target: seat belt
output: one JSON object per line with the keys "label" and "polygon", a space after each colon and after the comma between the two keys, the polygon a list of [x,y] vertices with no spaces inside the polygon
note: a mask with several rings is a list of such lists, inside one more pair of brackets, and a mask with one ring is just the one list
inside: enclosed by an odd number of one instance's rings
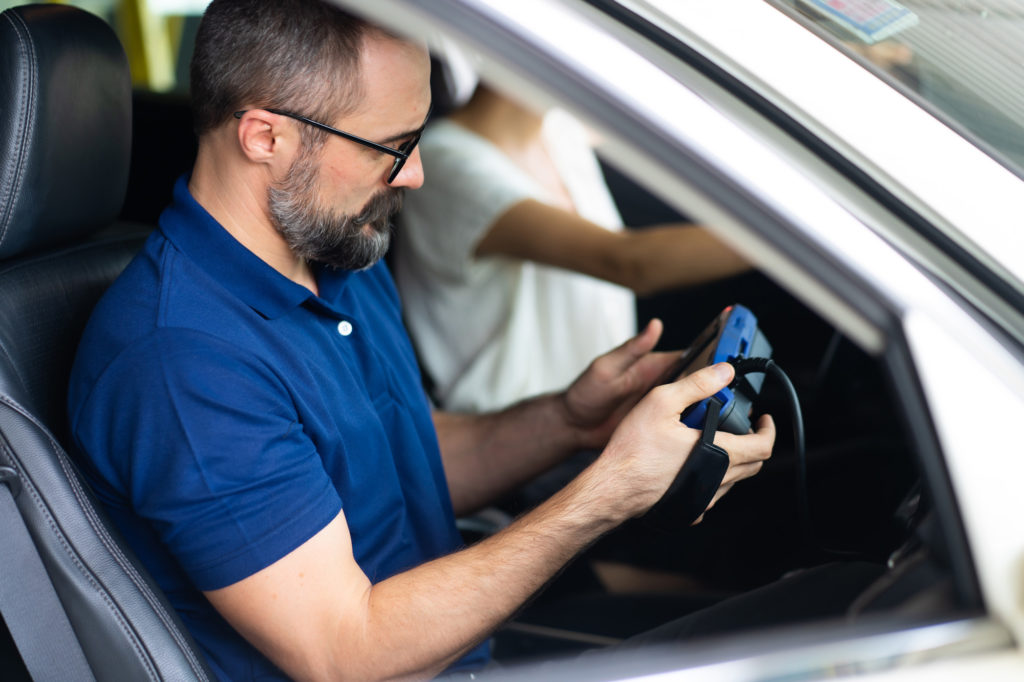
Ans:
{"label": "seat belt", "polygon": [[54,682],[71,680],[91,682],[95,680],[57,594],[51,582],[15,501],[20,485],[17,472],[8,467],[0,467],[0,537],[4,546],[0,549],[0,610],[17,648],[34,682]]}

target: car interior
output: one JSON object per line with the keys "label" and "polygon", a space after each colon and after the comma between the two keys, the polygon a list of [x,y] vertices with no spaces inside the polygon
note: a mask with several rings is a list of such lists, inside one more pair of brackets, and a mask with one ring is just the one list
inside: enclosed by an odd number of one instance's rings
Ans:
{"label": "car interior", "polygon": [[[128,62],[113,30],[97,17],[65,4],[7,9],[0,20],[3,100],[0,187],[0,519],[12,550],[0,553],[0,600],[5,628],[0,633],[0,665],[5,679],[213,679],[191,637],[93,498],[66,446],[65,387],[75,347],[92,306],[155,224],[176,176],[190,167],[195,148],[186,96],[131,91]],[[756,271],[723,281],[639,299],[638,322],[659,316],[667,326],[661,349],[684,349],[725,306],[739,302],[752,310],[801,399],[807,457],[795,454],[791,411],[780,387],[768,378],[754,411],[772,413],[780,433],[774,455],[759,475],[739,485],[694,527],[673,523],[669,500],[660,512],[631,521],[575,561],[496,635],[495,654],[509,662],[569,654],[627,638],[661,622],[708,607],[809,567],[858,564],[877,566],[877,576],[848,600],[843,609],[815,616],[814,622],[883,621],[888,617],[932,623],[979,609],[976,587],[954,576],[945,529],[931,515],[934,492],[923,484],[917,448],[908,430],[909,399],[898,391],[882,358],[869,355],[770,278]],[[623,169],[603,167],[626,224],[639,226],[686,219],[635,183]],[[720,637],[742,630],[806,624],[762,615],[702,635]],[[522,500],[509,499],[499,508],[504,515],[520,512]]]}
{"label": "car interior", "polygon": [[2,233],[0,240],[0,348],[0,468],[5,484],[0,489],[4,501],[3,528],[10,547],[4,553],[2,614],[10,636],[0,637],[2,665],[6,679],[213,679],[202,656],[159,590],[120,539],[64,450],[66,385],[77,341],[94,303],[140,245],[147,228],[118,220],[130,170],[131,91],[127,60],[117,38],[105,22],[81,10],[54,5],[9,9],[2,14],[3,101],[12,104],[3,110]]}

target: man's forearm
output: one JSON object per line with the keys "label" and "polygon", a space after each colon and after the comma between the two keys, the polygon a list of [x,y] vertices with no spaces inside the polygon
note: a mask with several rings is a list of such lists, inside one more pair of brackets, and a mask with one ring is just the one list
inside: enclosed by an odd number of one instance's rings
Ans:
{"label": "man's forearm", "polygon": [[549,394],[525,401],[499,412],[480,415],[435,413],[434,418],[452,500],[457,516],[481,507],[551,467],[584,445],[581,433],[573,428],[565,416],[562,394]]}
{"label": "man's forearm", "polygon": [[661,333],[661,322],[653,319],[638,335],[593,361],[584,373],[564,391],[527,400],[500,412],[476,416],[435,413],[434,418],[453,502],[457,514],[465,513],[485,504],[579,450],[603,448],[618,423],[635,402],[652,386],[674,359],[674,353],[651,353]]}
{"label": "man's forearm", "polygon": [[635,496],[623,494],[619,478],[595,463],[561,491],[499,533],[464,550],[423,564],[374,584],[353,558],[350,533],[343,512],[306,543],[270,566],[230,586],[204,593],[218,610],[244,636],[292,678],[302,680],[423,678],[440,673],[499,627],[581,549],[637,509],[608,506],[608,499],[634,500]]}
{"label": "man's forearm", "polygon": [[[661,498],[700,435],[678,421],[679,406],[714,393],[732,377],[731,367],[724,365],[719,383],[712,383],[710,370],[699,372],[703,386],[674,384],[660,391],[657,399],[644,404],[645,417],[624,423],[599,458],[560,491],[502,531],[463,550],[381,582],[367,591],[366,636],[381,637],[384,651],[403,652],[405,669],[395,674],[433,674],[441,671],[496,629],[581,550],[624,521],[642,514]],[[722,483],[727,487],[755,473],[769,454],[775,431],[770,419],[762,417],[754,434],[740,436],[722,433],[715,439],[729,452],[732,464]],[[686,401],[674,397],[687,394]]]}
{"label": "man's forearm", "polygon": [[[597,489],[608,481],[584,472],[575,481],[501,532],[458,553],[441,558],[387,580],[373,587],[368,597],[366,636],[382,646],[367,647],[376,652],[403,652],[403,669],[391,671],[396,674],[437,674],[493,632],[582,549],[627,517],[627,510],[600,507],[596,501],[618,497]],[[373,665],[387,665],[390,661],[377,659]]]}

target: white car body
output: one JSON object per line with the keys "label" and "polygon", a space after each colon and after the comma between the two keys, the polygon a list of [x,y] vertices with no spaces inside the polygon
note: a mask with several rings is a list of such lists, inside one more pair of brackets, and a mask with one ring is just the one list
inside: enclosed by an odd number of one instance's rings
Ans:
{"label": "white car body", "polygon": [[[946,475],[970,555],[963,564],[975,574],[985,613],[945,623],[907,629],[875,623],[870,631],[837,628],[810,634],[745,638],[681,655],[678,669],[653,665],[577,672],[578,678],[742,680],[815,679],[846,675],[882,680],[1024,679],[1024,534],[1016,524],[1024,517],[1024,458],[1017,426],[1024,423],[1024,361],[1021,354],[1022,310],[964,271],[956,261],[778,127],[686,63],[644,41],[584,3],[547,0],[347,0],[343,3],[397,30],[428,27],[477,55],[479,71],[532,101],[566,107],[601,134],[603,152],[664,200],[694,216],[871,354],[882,355],[903,342],[920,389],[908,385],[906,400],[922,405],[936,446],[929,482]],[[985,268],[1004,286],[1020,291],[1024,275],[1024,180],[969,140],[778,9],[758,0],[654,0],[621,4],[664,29],[821,140]]]}

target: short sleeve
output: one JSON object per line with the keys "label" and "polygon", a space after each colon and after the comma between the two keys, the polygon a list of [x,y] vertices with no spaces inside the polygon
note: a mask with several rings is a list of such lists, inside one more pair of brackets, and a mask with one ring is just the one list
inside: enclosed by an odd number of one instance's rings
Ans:
{"label": "short sleeve", "polygon": [[327,525],[341,509],[341,502],[310,439],[304,433],[286,387],[262,362],[229,344],[199,332],[164,328],[124,352],[106,369],[72,421],[78,445],[90,454],[99,474],[115,482],[117,489],[129,491],[137,514],[147,520],[199,589],[215,589],[239,581],[285,556]]}
{"label": "short sleeve", "polygon": [[452,122],[443,120],[436,123],[427,130],[420,144],[425,177],[423,188],[406,194],[402,211],[399,217],[400,239],[417,264],[443,277],[463,277],[477,245],[498,217],[514,205],[526,199],[542,197],[542,189],[487,140]]}

